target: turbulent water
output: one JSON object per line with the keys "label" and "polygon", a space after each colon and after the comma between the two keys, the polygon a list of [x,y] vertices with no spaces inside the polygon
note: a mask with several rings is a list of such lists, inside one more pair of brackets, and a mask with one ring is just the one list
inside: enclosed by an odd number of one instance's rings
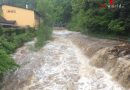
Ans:
{"label": "turbulent water", "polygon": [[89,65],[89,59],[81,52],[79,48],[74,45],[68,37],[67,39],[68,35],[75,33],[64,30],[60,31],[56,30],[53,33],[54,40],[49,42],[43,48],[36,52],[33,51],[29,48],[33,48],[34,41],[28,43],[24,46],[17,50],[17,51],[13,56],[17,63],[21,65],[21,68],[5,77],[4,85],[3,90],[126,90],[123,88],[111,79],[111,78],[104,70],[98,69]]}

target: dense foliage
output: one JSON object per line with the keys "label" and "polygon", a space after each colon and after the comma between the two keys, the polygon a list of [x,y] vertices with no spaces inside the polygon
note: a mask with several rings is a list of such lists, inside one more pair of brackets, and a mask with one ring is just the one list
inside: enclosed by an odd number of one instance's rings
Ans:
{"label": "dense foliage", "polygon": [[37,40],[36,47],[39,48],[43,46],[46,42],[48,40],[51,38],[52,30],[52,22],[53,24],[52,19],[52,9],[51,2],[48,0],[38,0],[37,3],[37,8],[36,8],[39,13],[40,11],[41,17],[41,23],[37,31]]}
{"label": "dense foliage", "polygon": [[[99,5],[100,2],[100,4],[104,4],[107,2],[103,2],[106,0],[92,0],[94,1],[86,0],[76,0],[78,1],[72,0],[72,18],[70,23],[69,26],[72,30],[75,30],[80,31],[87,34],[89,33],[93,33],[112,34],[116,35],[125,36],[130,34],[130,2],[129,0],[124,0],[124,2],[120,2],[123,0],[116,0],[116,6],[114,8],[110,7],[101,8]],[[120,7],[118,6],[121,5]]]}
{"label": "dense foliage", "polygon": [[3,74],[11,70],[17,68],[15,67],[19,67],[18,66],[11,57],[10,54],[14,53],[16,49],[23,45],[24,43],[30,40],[32,40],[32,39],[35,35],[35,31],[31,29],[32,28],[25,30],[27,29],[8,29],[0,28],[0,81],[1,79]]}
{"label": "dense foliage", "polygon": [[129,30],[130,28],[130,1],[128,0],[115,0],[115,6],[110,6],[109,1],[110,0],[48,0],[48,4],[45,6],[49,5],[51,8],[51,13],[52,17],[51,20],[53,20],[53,25],[56,26],[67,25],[68,28],[75,31],[80,31],[86,34],[90,33],[93,34],[97,33],[98,34],[113,35],[124,36],[128,36],[130,32]]}
{"label": "dense foliage", "polygon": [[71,0],[38,0],[37,3],[37,9],[41,14],[43,18],[44,24],[48,23],[48,25],[52,27],[53,26],[60,26],[64,24],[64,25],[70,21],[72,11],[71,4]]}
{"label": "dense foliage", "polygon": [[72,9],[71,4],[71,0],[52,0],[54,1],[50,0],[51,2],[52,9],[53,13],[52,14],[53,18],[53,22],[54,26],[64,26],[70,21]]}

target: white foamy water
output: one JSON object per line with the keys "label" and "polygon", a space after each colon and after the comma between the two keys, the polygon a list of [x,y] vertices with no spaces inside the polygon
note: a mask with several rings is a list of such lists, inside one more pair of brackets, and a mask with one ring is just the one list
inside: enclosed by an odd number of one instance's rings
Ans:
{"label": "white foamy water", "polygon": [[[32,52],[28,50],[26,45],[18,50],[14,56],[13,56],[16,60],[16,62],[20,64],[24,62],[28,62],[13,74],[10,76],[12,77],[7,85],[5,85],[3,90],[125,90],[119,85],[111,79],[111,78],[104,70],[98,69],[89,65],[89,60],[80,50],[80,49],[75,46],[66,36],[70,35],[74,33],[67,31],[54,31],[53,35],[55,39],[49,43],[39,51],[37,52]],[[21,51],[25,52],[21,54]],[[8,82],[8,79],[6,79],[6,82]]]}

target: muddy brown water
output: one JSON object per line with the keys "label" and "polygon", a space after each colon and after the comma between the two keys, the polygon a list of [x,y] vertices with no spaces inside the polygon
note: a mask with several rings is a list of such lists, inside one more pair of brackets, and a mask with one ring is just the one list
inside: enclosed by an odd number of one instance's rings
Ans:
{"label": "muddy brown water", "polygon": [[77,32],[72,32],[65,30],[59,31],[61,30],[54,30],[53,35],[54,40],[53,41],[49,41],[45,46],[38,51],[36,52],[31,50],[30,47],[32,48],[34,45],[35,41],[32,41],[27,43],[22,47],[17,50],[17,52],[12,55],[16,62],[21,65],[21,68],[17,69],[15,72],[10,74],[5,77],[4,84],[2,90],[125,90],[125,89],[113,80],[111,76],[102,69],[99,69],[94,67],[89,64],[89,60],[88,57],[83,54],[83,52],[67,37],[69,36],[76,33]]}

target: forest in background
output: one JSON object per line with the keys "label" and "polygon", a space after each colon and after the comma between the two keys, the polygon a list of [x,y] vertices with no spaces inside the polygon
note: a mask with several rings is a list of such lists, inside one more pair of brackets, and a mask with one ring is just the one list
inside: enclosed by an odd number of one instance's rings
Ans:
{"label": "forest in background", "polygon": [[108,0],[92,0],[94,1],[86,0],[77,0],[79,1],[72,0],[72,15],[71,22],[69,24],[69,28],[71,28],[73,30],[80,31],[84,33],[85,34],[93,34],[95,33],[101,35],[99,34],[106,35],[112,35],[120,37],[129,37],[130,33],[130,1],[128,0],[112,0],[116,2],[112,5],[115,5],[115,7],[100,7],[99,4],[103,4],[110,5],[107,1],[110,1]]}
{"label": "forest in background", "polygon": [[71,30],[75,31],[79,31],[85,34],[89,35],[96,34],[100,36],[103,35],[103,36],[107,36],[114,37],[112,36],[119,37],[129,37],[130,31],[130,1],[128,0],[113,0],[114,4],[112,5],[111,6],[109,0],[43,0],[47,2],[48,2],[46,6],[50,6],[51,15],[53,23],[53,26],[64,26]]}

